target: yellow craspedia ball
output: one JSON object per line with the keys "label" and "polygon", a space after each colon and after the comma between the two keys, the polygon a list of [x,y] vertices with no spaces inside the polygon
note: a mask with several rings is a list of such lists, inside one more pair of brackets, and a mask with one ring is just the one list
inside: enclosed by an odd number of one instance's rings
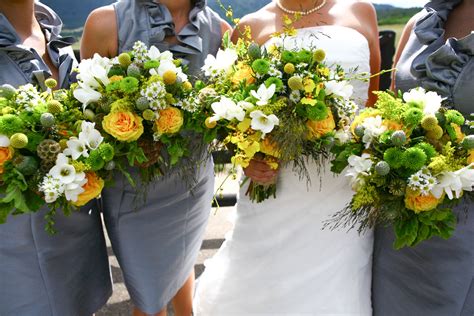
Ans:
{"label": "yellow craspedia ball", "polygon": [[421,123],[422,128],[428,131],[435,129],[438,125],[438,121],[435,115],[428,115],[424,117]]}
{"label": "yellow craspedia ball", "polygon": [[21,149],[22,148],[26,147],[28,143],[28,138],[25,134],[21,133],[14,133],[10,138],[10,143],[13,148]]}
{"label": "yellow craspedia ball", "polygon": [[430,139],[437,140],[441,139],[441,138],[443,135],[443,129],[438,125],[437,125],[430,130],[426,133],[426,137]]}
{"label": "yellow craspedia ball", "polygon": [[215,126],[216,128],[217,122],[215,121],[210,121],[211,117],[209,117],[205,119],[205,126],[210,129],[214,128]]}
{"label": "yellow craspedia ball", "polygon": [[325,59],[326,55],[325,51],[321,49],[318,49],[314,51],[313,56],[314,61],[320,63]]}
{"label": "yellow craspedia ball", "polygon": [[291,75],[292,74],[295,72],[295,68],[294,64],[290,63],[286,63],[288,64],[285,64],[284,68],[284,72]]}
{"label": "yellow craspedia ball", "polygon": [[127,53],[122,53],[118,56],[118,60],[119,62],[122,66],[127,67],[131,64],[131,56]]}
{"label": "yellow craspedia ball", "polygon": [[192,84],[188,81],[187,81],[183,83],[183,89],[187,91],[189,91],[193,88]]}
{"label": "yellow craspedia ball", "polygon": [[48,88],[52,89],[56,87],[57,85],[58,84],[56,80],[52,78],[49,78],[45,80],[45,84]]}
{"label": "yellow craspedia ball", "polygon": [[168,70],[163,73],[163,82],[167,85],[171,85],[175,83],[177,79],[177,75],[175,72],[171,70]]}
{"label": "yellow craspedia ball", "polygon": [[55,100],[50,100],[47,104],[47,108],[49,113],[56,114],[62,112],[63,108],[62,104],[59,101]]}
{"label": "yellow craspedia ball", "polygon": [[288,82],[288,86],[293,90],[304,90],[303,81],[301,77],[294,76],[290,78],[289,78]]}
{"label": "yellow craspedia ball", "polygon": [[7,106],[3,108],[2,109],[1,111],[3,115],[9,114],[13,112],[13,108],[12,108],[8,106]]}

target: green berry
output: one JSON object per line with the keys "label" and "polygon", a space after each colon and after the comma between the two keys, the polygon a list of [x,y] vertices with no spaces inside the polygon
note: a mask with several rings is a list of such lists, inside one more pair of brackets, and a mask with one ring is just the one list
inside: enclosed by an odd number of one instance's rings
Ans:
{"label": "green berry", "polygon": [[354,130],[355,135],[360,138],[364,136],[365,133],[365,129],[362,125],[358,125]]}
{"label": "green berry", "polygon": [[141,72],[140,67],[135,64],[131,64],[127,69],[127,75],[131,77],[140,78],[141,76]]}
{"label": "green berry", "polygon": [[248,54],[251,59],[257,59],[261,58],[261,51],[260,47],[257,43],[253,42],[249,45],[248,50]]}
{"label": "green berry", "polygon": [[292,76],[294,77],[289,78],[288,82],[288,86],[293,90],[303,90],[304,88],[302,81],[302,78],[297,76]]}
{"label": "green berry", "polygon": [[52,89],[56,87],[58,83],[57,82],[56,80],[52,78],[49,78],[45,80],[45,85],[50,89]]}
{"label": "green berry", "polygon": [[110,171],[114,169],[115,169],[116,165],[116,164],[113,160],[111,161],[110,161],[106,163],[104,168],[106,168],[104,169]]}
{"label": "green berry", "polygon": [[394,145],[399,147],[405,144],[406,140],[406,135],[404,131],[399,130],[394,132],[391,137],[391,140]]}
{"label": "green berry", "polygon": [[42,114],[41,113],[40,122],[42,126],[47,128],[52,127],[55,123],[55,118],[53,115],[53,114],[47,112]]}
{"label": "green berry", "polygon": [[428,115],[424,117],[421,123],[421,126],[424,128],[422,129],[428,130],[426,131],[433,130],[438,124],[438,119],[433,115]]}
{"label": "green berry", "polygon": [[150,109],[146,109],[148,110],[143,111],[142,115],[145,120],[151,121],[155,120],[155,112]]}
{"label": "green berry", "polygon": [[14,133],[10,138],[10,143],[12,147],[19,149],[26,147],[28,143],[28,138],[25,134],[21,133]]}
{"label": "green berry", "polygon": [[128,67],[131,63],[131,58],[129,54],[127,53],[122,53],[118,56],[118,60],[120,64],[124,67]]}
{"label": "green berry", "polygon": [[384,161],[381,161],[376,164],[375,169],[376,173],[381,176],[385,176],[385,175],[389,174],[390,170],[390,167],[388,163]]}
{"label": "green berry", "polygon": [[4,85],[0,86],[0,97],[3,97],[7,99],[11,99],[16,93],[16,89],[12,86],[8,84],[2,84]]}
{"label": "green berry", "polygon": [[474,149],[474,135],[470,135],[465,137],[464,138],[462,142],[462,146],[467,150]]}
{"label": "green berry", "polygon": [[63,108],[62,104],[59,101],[55,100],[50,100],[49,102],[48,100],[47,106],[48,112],[52,113],[53,114],[57,114],[61,112],[62,112]]}
{"label": "green berry", "polygon": [[149,103],[148,99],[144,97],[141,97],[136,100],[136,108],[141,111],[143,111],[149,108]]}

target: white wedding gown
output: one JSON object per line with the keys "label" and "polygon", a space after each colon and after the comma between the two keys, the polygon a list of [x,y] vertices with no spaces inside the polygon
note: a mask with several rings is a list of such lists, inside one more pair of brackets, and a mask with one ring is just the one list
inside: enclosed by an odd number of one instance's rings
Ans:
{"label": "white wedding gown", "polygon": [[[194,311],[197,316],[298,315],[336,315],[340,316],[359,315],[372,315],[371,298],[371,272],[373,237],[372,232],[361,236],[354,230],[347,232],[343,230],[338,231],[322,230],[323,222],[349,202],[353,193],[346,177],[333,175],[327,162],[321,183],[315,165],[310,164],[312,183],[310,187],[293,172],[291,166],[282,169],[279,175],[276,199],[272,198],[260,204],[251,203],[245,194],[248,184],[241,189],[233,231],[226,236],[226,240],[215,256],[204,264],[206,268],[199,280],[194,301]],[[283,40],[285,47],[316,47],[325,49],[328,64],[337,63],[347,69],[357,67],[359,72],[369,72],[369,51],[367,39],[356,30],[339,26],[320,26],[300,29],[295,37]],[[368,83],[353,81],[355,96],[361,103],[367,99]],[[265,45],[281,41],[273,39]]]}

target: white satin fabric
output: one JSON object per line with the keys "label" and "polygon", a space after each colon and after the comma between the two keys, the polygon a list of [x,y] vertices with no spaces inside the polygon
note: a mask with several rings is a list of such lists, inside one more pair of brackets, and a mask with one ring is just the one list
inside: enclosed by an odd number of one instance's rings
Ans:
{"label": "white satin fabric", "polygon": [[[206,269],[200,279],[195,298],[195,314],[200,316],[307,315],[368,316],[372,314],[371,299],[371,272],[373,237],[372,232],[361,236],[356,232],[322,230],[323,222],[349,202],[353,193],[346,177],[333,175],[328,164],[319,176],[316,166],[310,162],[309,166],[312,182],[311,187],[288,167],[280,171],[276,199],[271,198],[260,204],[251,203],[245,194],[247,184],[241,189],[233,231],[226,236],[226,240],[216,255],[205,263]],[[299,30],[295,37],[285,39],[282,44],[289,48],[315,46],[326,51],[328,64],[339,64],[346,69],[358,67],[358,72],[369,72],[369,50],[366,38],[354,29],[337,26],[319,26]],[[355,81],[355,97],[362,102],[367,99],[368,83]],[[281,39],[272,39],[266,44],[281,43]]]}

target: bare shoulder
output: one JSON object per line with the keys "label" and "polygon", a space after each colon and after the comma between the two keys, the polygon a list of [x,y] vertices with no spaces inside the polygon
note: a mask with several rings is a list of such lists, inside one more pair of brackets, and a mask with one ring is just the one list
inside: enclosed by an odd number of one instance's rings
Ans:
{"label": "bare shoulder", "polygon": [[81,57],[86,58],[90,57],[96,52],[104,56],[112,57],[115,53],[117,49],[117,36],[118,36],[116,16],[114,7],[110,5],[102,7],[96,9],[90,13],[85,24],[81,46]]}
{"label": "bare shoulder", "polygon": [[246,28],[250,29],[252,37],[256,42],[260,42],[262,38],[263,38],[267,35],[264,31],[268,26],[273,25],[277,17],[275,6],[272,2],[257,11],[244,16],[240,20],[237,26],[235,27],[233,35],[233,39],[239,38],[237,37],[244,32]]}
{"label": "bare shoulder", "polygon": [[366,37],[369,42],[372,42],[378,40],[378,36],[377,15],[374,7],[370,1],[362,0],[334,0],[334,7],[336,12],[337,22],[335,23],[353,28]]}

